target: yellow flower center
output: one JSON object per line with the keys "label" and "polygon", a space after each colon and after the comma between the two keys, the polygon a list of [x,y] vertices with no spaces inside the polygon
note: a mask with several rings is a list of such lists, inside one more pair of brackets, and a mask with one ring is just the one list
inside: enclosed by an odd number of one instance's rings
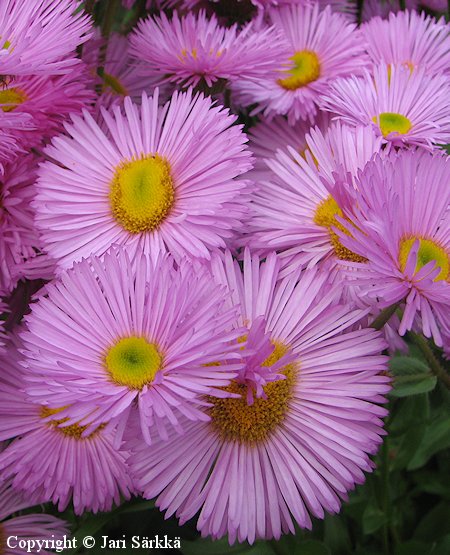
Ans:
{"label": "yellow flower center", "polygon": [[174,189],[169,162],[157,154],[143,157],[140,159],[124,162],[116,168],[111,184],[109,197],[113,215],[125,230],[135,234],[154,230],[160,225],[170,212],[174,202]]}
{"label": "yellow flower center", "polygon": [[327,228],[329,233],[331,243],[333,247],[335,254],[339,259],[356,262],[366,262],[367,259],[353,252],[341,244],[339,237],[333,230],[332,227],[337,228],[347,235],[351,235],[345,227],[341,223],[337,221],[336,216],[343,217],[343,213],[334,198],[330,195],[329,197],[319,204],[314,215],[314,223],[320,226]]}
{"label": "yellow flower center", "polygon": [[418,237],[410,237],[410,238],[401,239],[399,247],[399,259],[400,269],[404,272],[412,246],[418,238],[420,244],[418,249],[416,266],[414,272],[418,272],[421,268],[430,262],[435,261],[435,267],[440,267],[440,271],[433,281],[448,280],[449,278],[450,268],[449,253],[446,252],[445,249],[431,240]]}
{"label": "yellow flower center", "polygon": [[386,113],[380,113],[378,117],[374,116],[372,119],[379,127],[383,135],[386,136],[393,132],[398,134],[403,135],[409,132],[412,127],[411,121],[403,115],[396,113],[384,112]]}
{"label": "yellow flower center", "polygon": [[108,350],[105,356],[104,361],[105,366],[113,381],[117,384],[126,386],[132,389],[142,389],[143,386],[152,382],[155,376],[162,366],[162,357],[155,344],[148,342],[145,338],[133,336],[120,340]]}
{"label": "yellow flower center", "polygon": [[[84,432],[87,428],[87,425],[82,426],[78,424],[69,425],[69,426],[60,427],[60,425],[66,422],[69,418],[64,418],[52,420],[47,424],[62,434],[68,437],[79,440],[92,438],[97,432],[101,430],[104,426],[99,426],[95,432],[84,438],[81,437]],[[57,409],[53,409],[43,406],[42,405],[40,412],[41,418],[47,418],[50,416],[55,415],[68,407],[64,407]]]}
{"label": "yellow flower center", "polygon": [[[264,441],[284,420],[292,394],[297,374],[297,365],[289,364],[279,371],[285,375],[287,379],[270,382],[263,388],[267,398],[254,397],[253,404],[249,405],[246,400],[247,386],[233,381],[230,385],[223,388],[224,391],[240,394],[241,398],[217,398],[209,397],[208,399],[213,405],[209,410],[212,426],[225,440],[249,443]],[[279,342],[274,342],[275,348],[273,352],[262,365],[270,366],[279,360],[287,351],[287,347]]]}
{"label": "yellow flower center", "polygon": [[127,96],[128,92],[126,88],[120,81],[118,78],[108,73],[104,72],[102,76],[104,82],[102,88],[103,92],[106,92],[108,88],[113,92],[119,95],[123,96]]}
{"label": "yellow flower center", "polygon": [[319,78],[321,69],[319,59],[315,52],[307,50],[304,50],[293,53],[295,54],[288,59],[293,62],[293,66],[284,72],[288,76],[277,80],[278,84],[285,89],[290,90],[295,90],[305,86]]}
{"label": "yellow flower center", "polygon": [[26,94],[21,90],[17,88],[10,88],[6,89],[0,90],[0,105],[1,109],[5,112],[9,112],[14,110],[18,105],[24,102],[27,98]]}

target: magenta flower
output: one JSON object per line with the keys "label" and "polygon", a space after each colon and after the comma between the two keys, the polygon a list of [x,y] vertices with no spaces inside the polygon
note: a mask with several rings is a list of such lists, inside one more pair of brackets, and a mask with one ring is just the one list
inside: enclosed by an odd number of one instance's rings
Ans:
{"label": "magenta flower", "polygon": [[25,151],[19,140],[21,132],[29,132],[35,129],[32,118],[29,114],[5,112],[0,109],[0,174],[4,174],[4,164],[13,161],[19,153],[24,153]]}
{"label": "magenta flower", "polygon": [[279,281],[279,261],[271,254],[263,265],[247,252],[244,261],[244,276],[228,254],[221,266],[218,258],[213,261],[217,275],[227,282],[242,320],[256,336],[250,343],[256,348],[266,338],[271,345],[260,356],[268,355],[260,370],[281,360],[282,356],[290,356],[278,370],[285,378],[271,381],[263,386],[264,396],[247,396],[249,388],[254,389],[258,370],[255,364],[247,372],[254,371],[253,381],[235,380],[224,390],[240,394],[241,398],[223,398],[211,400],[212,406],[207,409],[211,422],[186,422],[184,435],[175,440],[171,433],[167,442],[158,442],[150,448],[142,443],[131,441],[130,467],[137,487],[148,499],[158,495],[157,506],[169,516],[175,513],[183,524],[200,511],[197,525],[202,534],[217,538],[228,534],[229,542],[281,537],[281,533],[294,532],[294,523],[307,528],[311,528],[311,515],[322,519],[326,512],[337,513],[349,490],[364,480],[364,474],[374,467],[369,455],[375,453],[384,434],[382,418],[387,411],[379,406],[389,388],[389,378],[384,374],[387,358],[380,354],[385,345],[379,333],[369,329],[348,330],[365,313],[339,304],[339,292],[326,284],[327,274],[312,270]]}
{"label": "magenta flower", "polygon": [[401,66],[387,66],[383,64],[374,68],[373,75],[367,71],[363,77],[353,77],[338,80],[331,85],[330,92],[322,97],[321,103],[323,108],[337,114],[342,121],[353,126],[367,125],[372,127],[389,142],[396,146],[414,145],[432,148],[434,143],[450,143],[450,104],[448,100],[450,93],[450,78],[444,75],[428,76],[423,69],[418,68],[411,72],[409,68]]}
{"label": "magenta flower", "polygon": [[36,494],[42,502],[53,501],[62,512],[72,500],[75,513],[80,514],[87,510],[95,512],[111,510],[113,503],[120,504],[122,496],[129,499],[132,488],[126,464],[127,452],[114,446],[114,432],[108,429],[100,429],[83,438],[84,427],[77,424],[65,426],[64,418],[59,417],[59,410],[32,403],[22,391],[26,380],[26,371],[21,365],[20,349],[23,345],[14,337],[6,354],[1,357],[2,371],[0,379],[0,441],[12,439],[17,436],[0,455],[1,478],[11,480],[12,486],[28,498]]}
{"label": "magenta flower", "polygon": [[[166,425],[181,432],[180,416],[204,420],[208,418],[199,407],[199,396],[221,394],[221,388],[236,374],[236,364],[224,363],[226,355],[238,349],[231,341],[239,333],[230,329],[234,310],[224,307],[226,293],[212,281],[209,272],[199,264],[184,262],[175,271],[172,259],[166,256],[154,261],[141,254],[132,264],[124,252],[115,250],[102,260],[92,257],[77,264],[57,281],[47,286],[45,295],[33,306],[31,315],[25,318],[29,329],[22,334],[26,350],[26,363],[30,370],[27,392],[36,402],[54,409],[69,406],[59,414],[61,418],[68,418],[63,424],[87,426],[81,437],[85,437],[106,423],[119,426],[119,439],[125,429],[131,411],[138,411],[143,436],[148,443],[157,435],[167,437]],[[212,363],[222,363],[214,371],[209,367]]]}
{"label": "magenta flower", "polygon": [[233,125],[236,119],[221,107],[213,106],[212,101],[202,96],[176,92],[164,107],[158,107],[158,94],[149,98],[144,94],[140,108],[125,98],[124,114],[117,105],[112,113],[102,110],[105,132],[86,111],[83,118],[74,118],[74,124],[66,126],[69,136],[57,137],[45,152],[65,167],[48,162],[42,165],[37,183],[36,218],[46,249],[58,262],[60,268],[68,268],[76,261],[91,254],[103,255],[113,244],[125,245],[132,259],[136,254],[169,251],[178,259],[186,255],[208,258],[210,249],[232,243],[248,210],[247,191],[250,183],[237,178],[252,167],[251,154],[245,147],[246,138],[241,126]]}
{"label": "magenta flower", "polygon": [[416,68],[422,68],[426,73],[433,75],[443,72],[448,74],[450,70],[450,43],[449,39],[450,27],[443,19],[437,21],[432,17],[412,11],[406,11],[388,15],[390,19],[384,20],[378,17],[372,19],[362,27],[362,32],[368,47],[368,53],[374,65],[383,64],[405,65],[411,72]]}
{"label": "magenta flower", "polygon": [[448,185],[450,178],[450,164],[446,155],[412,150],[393,154],[386,160],[378,157],[366,167],[359,177],[359,187],[353,212],[338,220],[350,233],[335,229],[343,245],[366,258],[365,264],[348,262],[351,269],[348,276],[363,288],[363,294],[380,299],[380,307],[401,303],[404,310],[399,330],[400,336],[419,322],[425,336],[434,338],[436,344],[443,345],[440,325],[445,333],[449,334],[448,309],[450,302],[450,195]]}
{"label": "magenta flower", "polygon": [[351,185],[341,184],[350,191],[336,190],[334,175],[344,173],[354,177],[381,148],[381,139],[369,128],[352,128],[335,123],[324,133],[314,127],[306,137],[307,147],[303,155],[291,148],[287,152],[279,151],[272,160],[267,159],[266,163],[272,174],[267,181],[261,181],[252,198],[250,218],[247,227],[248,233],[242,241],[254,250],[265,253],[275,250],[279,252],[288,272],[304,265],[312,266],[326,259],[331,259],[335,264],[338,259],[353,260],[361,258],[342,246],[332,228],[338,224],[336,217],[342,214],[342,202],[351,202]]}
{"label": "magenta flower", "polygon": [[2,0],[0,7],[0,35],[3,42],[0,48],[0,75],[48,75],[66,73],[70,72],[74,65],[78,64],[75,49],[89,38],[91,23],[89,18],[81,11],[77,10],[81,3],[77,0],[25,0]]}
{"label": "magenta flower", "polygon": [[208,18],[202,10],[198,15],[190,13],[180,18],[175,11],[171,20],[162,12],[160,16],[141,21],[130,40],[130,52],[138,62],[146,62],[139,66],[143,75],[158,77],[162,83],[174,83],[184,86],[197,86],[203,79],[207,87],[211,87],[218,81],[234,81],[244,78],[252,80],[261,78],[267,75],[273,75],[287,55],[287,47],[274,30],[269,28],[255,29],[251,24],[239,31],[237,25],[228,28],[220,26],[214,16]]}
{"label": "magenta flower", "polygon": [[308,119],[312,122],[317,110],[317,105],[321,96],[328,91],[331,82],[339,77],[360,73],[368,61],[364,49],[364,42],[355,24],[349,23],[344,16],[332,12],[330,6],[321,11],[317,3],[302,5],[293,5],[270,10],[269,14],[275,29],[279,31],[281,37],[288,42],[290,51],[283,61],[283,65],[278,66],[279,74],[275,77],[269,76],[253,81],[243,78],[232,85],[237,94],[239,103],[247,106],[256,103],[260,106],[255,111],[263,111],[265,116],[287,115],[290,123],[300,119]]}

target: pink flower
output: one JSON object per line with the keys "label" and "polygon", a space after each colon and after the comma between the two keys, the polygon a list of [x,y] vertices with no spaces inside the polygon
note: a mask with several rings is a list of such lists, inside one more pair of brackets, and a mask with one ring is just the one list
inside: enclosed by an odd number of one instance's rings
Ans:
{"label": "pink flower", "polygon": [[130,52],[140,64],[139,68],[143,75],[159,77],[161,83],[173,83],[185,86],[196,86],[202,81],[209,87],[213,87],[217,82],[229,81],[233,82],[244,77],[251,80],[259,79],[268,74],[272,76],[287,55],[287,47],[274,30],[269,28],[255,29],[251,24],[239,31],[237,25],[228,28],[220,26],[214,16],[208,18],[202,10],[198,15],[190,13],[180,18],[175,11],[171,20],[163,13],[158,17],[150,18],[140,23],[130,39]]}
{"label": "pink flower", "polygon": [[12,486],[28,497],[37,495],[42,502],[53,501],[62,512],[72,500],[75,513],[80,514],[86,510],[95,512],[111,510],[113,503],[120,504],[122,496],[129,499],[132,488],[126,464],[127,452],[114,446],[114,432],[109,429],[100,429],[86,437],[82,437],[84,428],[76,423],[66,427],[64,418],[60,418],[58,409],[53,410],[30,401],[22,391],[26,382],[26,374],[19,352],[23,346],[17,338],[13,338],[6,354],[1,357],[2,373],[0,379],[0,441],[14,439],[0,455],[0,467],[2,479],[11,479]]}
{"label": "pink flower", "polygon": [[91,21],[82,11],[77,10],[81,3],[77,0],[15,0],[2,0],[0,7],[0,36],[4,43],[0,47],[0,75],[22,75],[26,74],[41,75],[47,75],[67,73],[71,71],[74,65],[78,64],[75,49],[89,38]]}
{"label": "pink flower", "polygon": [[[156,505],[168,515],[176,514],[182,524],[199,513],[197,526],[203,536],[221,537],[227,534],[230,542],[281,537],[282,533],[295,532],[294,524],[311,529],[311,515],[322,519],[326,512],[337,513],[348,491],[364,481],[364,472],[370,472],[374,466],[369,456],[376,452],[384,432],[382,418],[387,411],[379,406],[389,388],[389,378],[384,374],[387,358],[381,355],[384,345],[379,333],[369,329],[348,330],[365,313],[339,304],[339,292],[327,284],[327,274],[314,270],[279,280],[279,261],[271,254],[263,264],[247,252],[244,259],[244,274],[227,253],[222,264],[219,258],[212,260],[216,276],[227,283],[242,320],[250,328],[248,344],[255,349],[262,343],[260,358],[269,354],[264,364],[247,367],[245,380],[237,378],[224,391],[241,394],[241,398],[222,398],[211,400],[212,406],[207,409],[211,422],[185,422],[185,435],[175,438],[171,433],[167,442],[158,441],[150,448],[137,440],[130,440],[131,455],[129,463],[137,487],[148,499],[158,495]],[[283,356],[289,356],[275,372],[285,379],[261,380],[264,395],[247,394],[267,373],[267,367],[280,362]],[[263,347],[267,339],[272,348]]]}
{"label": "pink flower", "polygon": [[49,162],[41,165],[35,203],[37,225],[42,231],[42,238],[48,253],[56,259],[60,268],[68,268],[76,261],[91,254],[103,255],[113,244],[125,245],[132,258],[142,252],[156,254],[160,251],[169,251],[180,260],[186,253],[194,257],[208,258],[210,249],[232,243],[247,212],[249,182],[238,178],[251,168],[251,154],[245,147],[246,137],[227,110],[214,105],[210,99],[197,94],[176,92],[164,107],[158,107],[158,93],[149,98],[143,94],[141,107],[134,105],[129,98],[124,101],[124,114],[118,106],[109,112],[102,110],[105,132],[86,111],[83,118],[76,117],[66,128],[69,136],[56,137],[46,151],[59,165]]}
{"label": "pink flower", "polygon": [[290,123],[300,119],[308,119],[312,122],[317,110],[317,105],[321,96],[327,92],[332,81],[339,77],[360,73],[368,61],[364,49],[364,43],[356,25],[348,22],[344,16],[332,12],[329,5],[321,12],[317,3],[302,5],[293,5],[270,10],[269,14],[272,22],[282,38],[288,42],[290,51],[278,68],[278,75],[274,77],[270,75],[254,81],[243,78],[233,84],[233,90],[237,93],[239,103],[247,106],[255,103],[259,105],[254,112],[263,111],[265,116],[287,115]]}
{"label": "pink flower", "polygon": [[436,21],[433,17],[411,11],[391,13],[386,21],[378,17],[372,19],[362,27],[362,32],[368,47],[368,53],[374,65],[383,64],[405,65],[411,72],[416,68],[422,68],[428,74],[433,75],[443,72],[448,74],[450,70],[450,43],[449,39],[450,27],[443,19]]}
{"label": "pink flower", "polygon": [[329,93],[322,97],[321,105],[325,109],[337,114],[342,121],[353,126],[372,126],[387,142],[397,146],[414,145],[432,148],[434,143],[443,144],[450,142],[450,104],[448,100],[450,93],[450,78],[443,75],[427,76],[424,69],[418,68],[413,71],[406,67],[381,64],[374,68],[373,75],[367,71],[363,77],[353,77],[338,80],[331,85]]}
{"label": "pink flower", "polygon": [[[212,281],[208,271],[199,264],[184,262],[175,271],[172,258],[164,256],[155,261],[141,254],[133,264],[122,250],[114,250],[102,261],[94,257],[81,261],[46,288],[46,294],[33,306],[31,315],[25,317],[29,329],[22,334],[26,350],[26,364],[29,368],[27,392],[35,401],[52,409],[67,408],[58,413],[59,417],[68,419],[63,424],[87,426],[81,437],[85,437],[106,423],[119,426],[119,439],[126,428],[129,415],[137,411],[144,440],[148,442],[157,435],[167,437],[167,426],[183,431],[178,422],[182,416],[204,420],[209,418],[198,408],[200,396],[222,394],[219,388],[227,384],[237,371],[233,360],[225,364],[226,356],[238,348],[230,342],[239,334],[230,327],[235,311],[225,307],[226,293]],[[211,363],[222,363],[211,370]]]}
{"label": "pink flower", "polygon": [[400,302],[404,311],[399,330],[400,336],[419,322],[425,336],[432,337],[439,346],[443,344],[440,326],[447,336],[449,332],[448,309],[450,302],[450,286],[448,281],[450,273],[450,195],[448,185],[450,178],[450,164],[447,156],[418,150],[392,153],[387,160],[378,157],[366,167],[359,177],[359,184],[353,212],[344,214],[348,218],[337,218],[349,233],[336,229],[343,245],[366,258],[365,264],[348,262],[351,269],[348,277],[363,289],[361,294],[380,299],[379,306],[384,307]]}

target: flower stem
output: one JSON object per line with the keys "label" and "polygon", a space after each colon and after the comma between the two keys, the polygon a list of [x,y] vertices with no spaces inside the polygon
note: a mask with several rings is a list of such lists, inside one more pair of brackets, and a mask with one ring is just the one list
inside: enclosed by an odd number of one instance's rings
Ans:
{"label": "flower stem", "polygon": [[421,335],[414,333],[410,332],[409,335],[414,342],[419,348],[427,361],[432,372],[439,380],[443,382],[446,387],[450,390],[450,375],[446,371],[440,364],[429,344],[427,340]]}
{"label": "flower stem", "polygon": [[377,330],[381,330],[384,326],[394,314],[399,306],[399,303],[396,303],[382,310],[379,315],[375,318],[369,326]]}

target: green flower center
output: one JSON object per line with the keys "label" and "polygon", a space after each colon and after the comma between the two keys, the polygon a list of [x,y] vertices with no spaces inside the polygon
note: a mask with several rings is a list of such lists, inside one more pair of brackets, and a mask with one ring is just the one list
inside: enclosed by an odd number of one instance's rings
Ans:
{"label": "green flower center", "polygon": [[115,383],[120,385],[124,385],[132,389],[142,389],[143,386],[152,382],[155,376],[162,366],[162,357],[155,344],[148,342],[145,338],[133,336],[120,340],[107,351],[104,359],[104,363],[107,371]]}
{"label": "green flower center", "polygon": [[418,237],[411,237],[400,241],[399,258],[400,269],[404,272],[412,246],[418,238],[420,244],[417,255],[417,260],[416,267],[414,271],[416,273],[424,266],[433,260],[435,263],[435,267],[440,267],[440,271],[433,281],[448,280],[450,268],[449,255],[444,248],[431,240]]}
{"label": "green flower center", "polygon": [[412,127],[411,121],[403,115],[396,113],[384,112],[386,113],[380,113],[378,117],[374,116],[373,120],[379,127],[383,135],[386,136],[394,132],[400,135],[403,135],[409,132]]}

